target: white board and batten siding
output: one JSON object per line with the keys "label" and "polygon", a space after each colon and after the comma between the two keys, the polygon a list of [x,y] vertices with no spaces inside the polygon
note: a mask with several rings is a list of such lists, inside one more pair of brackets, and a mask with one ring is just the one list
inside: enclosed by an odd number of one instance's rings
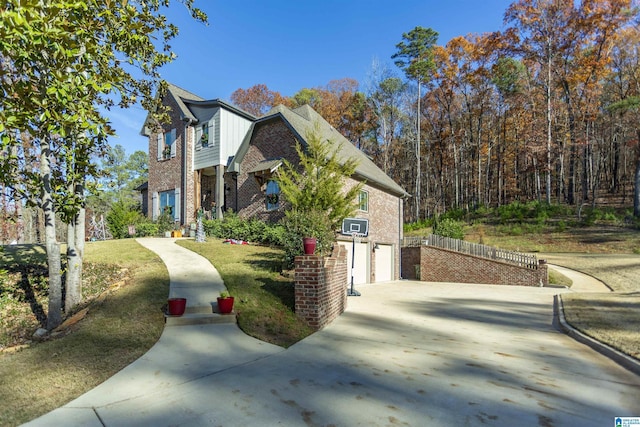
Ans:
{"label": "white board and batten siding", "polygon": [[196,125],[195,142],[194,169],[197,170],[218,165],[222,165],[227,166],[228,159],[236,153],[251,125],[251,121],[248,120],[222,108],[217,108],[214,114],[207,122],[209,130],[209,143],[207,147],[203,147],[201,143],[202,127],[203,122]]}

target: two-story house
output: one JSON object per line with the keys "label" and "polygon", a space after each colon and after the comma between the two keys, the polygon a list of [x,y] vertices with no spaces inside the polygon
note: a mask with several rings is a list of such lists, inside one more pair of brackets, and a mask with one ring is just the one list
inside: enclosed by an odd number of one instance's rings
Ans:
{"label": "two-story house", "polygon": [[224,185],[224,176],[228,161],[233,157],[243,140],[255,117],[218,99],[206,100],[174,85],[170,84],[162,102],[170,108],[170,123],[162,125],[152,123],[147,119],[141,133],[149,138],[149,175],[147,191],[149,215],[156,220],[162,212],[170,213],[178,225],[187,225],[193,222],[199,209],[203,209],[208,216],[221,218],[226,207],[225,196],[227,189]]}
{"label": "two-story house", "polygon": [[353,274],[355,284],[395,280],[400,278],[400,245],[402,238],[403,199],[409,195],[314,110],[307,105],[292,110],[280,104],[262,117],[257,118],[219,100],[207,101],[171,84],[163,100],[171,109],[171,124],[162,127],[146,125],[144,132],[149,138],[149,173],[148,196],[153,219],[168,208],[178,224],[186,225],[194,221],[197,210],[213,211],[215,218],[221,218],[225,209],[231,209],[243,217],[256,217],[269,221],[277,221],[283,216],[285,207],[279,197],[279,190],[275,176],[284,158],[295,165],[299,160],[295,147],[297,141],[304,147],[309,132],[319,132],[322,140],[334,146],[341,160],[355,159],[358,165],[353,176],[345,182],[345,187],[364,181],[364,186],[357,200],[358,209],[354,217],[367,219],[369,223],[369,235],[354,245],[351,236],[338,235],[338,243],[347,246],[349,259],[355,259]]}

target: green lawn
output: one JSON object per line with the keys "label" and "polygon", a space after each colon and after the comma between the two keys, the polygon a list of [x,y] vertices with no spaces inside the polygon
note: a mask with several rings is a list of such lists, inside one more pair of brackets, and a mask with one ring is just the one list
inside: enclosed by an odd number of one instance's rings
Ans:
{"label": "green lawn", "polygon": [[285,347],[292,345],[312,333],[313,329],[295,315],[294,287],[293,278],[283,276],[280,272],[282,266],[283,252],[278,249],[274,249],[263,246],[245,245],[233,245],[222,243],[222,240],[210,239],[204,243],[197,243],[192,240],[179,240],[178,244],[199,254],[210,260],[222,277],[226,286],[235,299],[234,309],[237,314],[238,324],[245,333],[261,340]]}

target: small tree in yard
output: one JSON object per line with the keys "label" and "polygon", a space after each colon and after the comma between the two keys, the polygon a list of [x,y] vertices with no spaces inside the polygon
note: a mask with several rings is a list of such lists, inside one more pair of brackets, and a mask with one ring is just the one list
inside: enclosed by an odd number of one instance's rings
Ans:
{"label": "small tree in yard", "polygon": [[[139,101],[160,120],[167,115],[152,92],[167,87],[160,79],[159,69],[175,57],[169,43],[178,33],[177,27],[169,22],[163,13],[171,1],[83,0],[6,0],[0,7],[0,135],[0,184],[9,189],[15,198],[25,200],[41,209],[45,224],[45,241],[49,270],[49,300],[46,329],[53,329],[62,322],[63,273],[64,277],[65,311],[69,312],[81,300],[82,266],[85,233],[84,212],[88,179],[97,175],[96,159],[106,154],[107,137],[114,134],[105,112],[115,104],[125,108]],[[67,225],[66,269],[63,270],[55,220],[58,215]],[[206,15],[192,4],[194,0],[180,0],[191,16],[206,23]]]}
{"label": "small tree in yard", "polygon": [[287,242],[292,246],[285,248],[290,262],[295,255],[302,253],[302,237],[314,237],[318,239],[318,247],[321,254],[325,255],[330,251],[335,239],[335,232],[340,226],[343,219],[353,214],[355,210],[357,197],[364,183],[357,184],[345,191],[346,180],[356,171],[357,161],[351,158],[342,162],[338,157],[339,147],[329,141],[322,141],[319,125],[312,130],[306,134],[306,147],[297,142],[296,150],[300,159],[299,167],[285,160],[283,167],[278,171],[277,179],[282,195],[291,207],[282,222],[287,232]]}

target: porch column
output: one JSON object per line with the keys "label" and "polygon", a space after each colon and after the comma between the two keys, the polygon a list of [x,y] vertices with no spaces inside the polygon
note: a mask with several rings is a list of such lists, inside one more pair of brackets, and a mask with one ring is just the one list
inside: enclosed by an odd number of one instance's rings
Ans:
{"label": "porch column", "polygon": [[197,214],[198,210],[202,207],[202,196],[201,181],[202,179],[201,170],[194,171],[194,210],[195,210],[194,214]]}
{"label": "porch column", "polygon": [[216,216],[217,219],[222,219],[223,215],[222,208],[225,202],[224,185],[224,165],[216,165],[215,168],[216,172],[215,174],[216,178],[215,189]]}

